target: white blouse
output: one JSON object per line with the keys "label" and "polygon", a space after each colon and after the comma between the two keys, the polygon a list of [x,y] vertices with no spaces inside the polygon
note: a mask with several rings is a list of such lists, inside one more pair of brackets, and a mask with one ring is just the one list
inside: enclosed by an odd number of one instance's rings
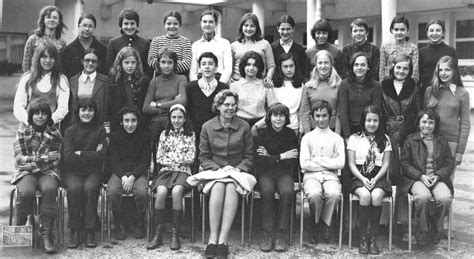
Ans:
{"label": "white blouse", "polygon": [[[355,165],[363,165],[367,158],[370,146],[370,142],[367,136],[363,134],[360,135],[356,133],[351,135],[348,140],[347,146],[347,150],[351,150],[355,151]],[[391,142],[390,144],[389,136],[385,135],[387,143],[383,152],[375,152],[376,157],[375,160],[375,166],[382,166],[384,152],[392,151]]]}

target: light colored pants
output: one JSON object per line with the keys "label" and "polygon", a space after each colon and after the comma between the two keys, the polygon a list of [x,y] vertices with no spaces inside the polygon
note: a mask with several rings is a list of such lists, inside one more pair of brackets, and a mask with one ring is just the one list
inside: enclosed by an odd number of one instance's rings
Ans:
{"label": "light colored pants", "polygon": [[336,207],[340,200],[341,192],[341,185],[336,175],[334,173],[335,178],[328,174],[325,176],[323,172],[317,174],[323,174],[317,177],[308,177],[305,173],[304,182],[304,190],[309,198],[309,202],[311,210],[314,210],[315,219],[315,223],[318,223],[321,219],[328,226],[330,226],[333,213]]}
{"label": "light colored pants", "polygon": [[438,182],[435,186],[430,189],[424,185],[421,181],[416,181],[413,185],[411,189],[414,199],[415,207],[415,215],[418,220],[418,224],[422,231],[427,232],[429,228],[428,222],[429,210],[431,202],[434,200],[435,207],[434,210],[434,221],[436,228],[439,232],[443,231],[443,221],[446,214],[451,203],[452,196],[450,191],[446,184],[442,182]]}

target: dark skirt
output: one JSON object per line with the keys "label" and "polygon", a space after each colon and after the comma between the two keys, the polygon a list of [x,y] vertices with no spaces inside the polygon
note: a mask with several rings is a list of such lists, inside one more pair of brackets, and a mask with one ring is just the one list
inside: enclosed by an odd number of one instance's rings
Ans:
{"label": "dark skirt", "polygon": [[[388,182],[385,176],[383,178],[377,181],[375,187],[373,188],[380,188],[384,190],[386,194],[391,194],[392,190],[391,186]],[[355,190],[360,187],[364,187],[364,185],[362,181],[355,177],[353,177],[351,181],[351,193],[354,193]],[[373,176],[374,176],[377,174],[380,169],[380,167],[376,166],[372,173]],[[369,177],[369,179],[373,178],[373,177]],[[358,165],[357,167],[360,169]]]}
{"label": "dark skirt", "polygon": [[152,190],[155,190],[158,186],[162,185],[169,189],[171,189],[175,186],[177,185],[181,185],[185,187],[185,189],[188,189],[192,187],[186,182],[186,180],[189,176],[187,173],[175,171],[164,171],[166,172],[161,172],[157,175],[153,181],[152,188]]}

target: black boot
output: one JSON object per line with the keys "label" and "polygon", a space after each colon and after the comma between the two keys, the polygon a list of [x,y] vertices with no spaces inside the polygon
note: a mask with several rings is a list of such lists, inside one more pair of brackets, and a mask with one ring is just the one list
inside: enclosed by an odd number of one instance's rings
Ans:
{"label": "black boot", "polygon": [[54,223],[55,218],[51,216],[42,215],[42,220],[41,233],[44,244],[44,249],[47,254],[53,254],[55,253],[55,249],[54,244],[52,241],[52,231]]}
{"label": "black boot", "polygon": [[145,231],[144,222],[145,212],[138,212],[136,216],[137,217],[136,222],[135,230],[134,235],[136,239],[140,239],[144,237],[145,237],[146,232]]}
{"label": "black boot", "polygon": [[359,216],[358,214],[359,220],[360,239],[359,252],[361,254],[368,254],[369,252],[369,241],[367,235],[367,226],[369,221],[370,207],[368,206],[363,206],[359,205]]}
{"label": "black boot", "polygon": [[78,233],[76,229],[70,229],[69,233],[68,244],[68,248],[73,249],[78,247]]}
{"label": "black boot", "polygon": [[367,236],[364,234],[361,238],[360,240],[359,251],[360,254],[368,254],[369,252],[369,246]]}
{"label": "black boot", "polygon": [[91,248],[95,248],[97,245],[95,238],[95,229],[88,229],[86,232],[86,247]]}
{"label": "black boot", "polygon": [[17,216],[16,221],[16,225],[19,226],[25,225],[27,222],[28,216]]}
{"label": "black boot", "polygon": [[378,255],[380,253],[377,243],[377,236],[371,236],[369,250],[370,254],[374,255]]}
{"label": "black boot", "polygon": [[155,213],[154,217],[155,223],[155,231],[154,235],[152,239],[148,244],[146,248],[150,250],[155,249],[162,245],[162,237],[163,231],[164,213],[164,209],[155,209]]}
{"label": "black boot", "polygon": [[377,238],[379,230],[379,223],[382,210],[382,206],[371,206],[370,218],[371,226],[371,236],[369,249],[369,253],[373,255],[378,255],[380,252],[377,243]]}
{"label": "black boot", "polygon": [[181,224],[182,210],[173,210],[172,213],[172,226],[173,224],[172,231],[172,237],[171,244],[170,246],[171,250],[179,250],[180,248],[179,231]]}
{"label": "black boot", "polygon": [[112,212],[113,214],[115,225],[115,236],[117,240],[124,240],[126,237],[126,233],[124,223],[124,219],[122,213],[123,212],[119,210],[115,210]]}

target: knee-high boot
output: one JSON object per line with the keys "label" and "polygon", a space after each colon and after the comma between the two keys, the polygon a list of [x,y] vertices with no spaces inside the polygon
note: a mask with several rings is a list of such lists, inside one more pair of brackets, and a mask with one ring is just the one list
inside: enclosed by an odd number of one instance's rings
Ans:
{"label": "knee-high boot", "polygon": [[155,231],[154,235],[152,239],[148,244],[146,248],[150,250],[155,249],[162,245],[163,224],[165,211],[164,209],[155,209],[154,222],[155,220]]}
{"label": "knee-high boot", "polygon": [[41,234],[43,241],[44,245],[44,249],[47,254],[54,254],[55,252],[54,242],[51,240],[53,239],[52,235],[52,231],[54,223],[55,218],[53,216],[41,215],[42,221],[41,230]]}
{"label": "knee-high boot", "polygon": [[179,231],[181,224],[182,210],[173,210],[172,213],[172,226],[173,224],[172,231],[171,250],[176,250],[180,249]]}

